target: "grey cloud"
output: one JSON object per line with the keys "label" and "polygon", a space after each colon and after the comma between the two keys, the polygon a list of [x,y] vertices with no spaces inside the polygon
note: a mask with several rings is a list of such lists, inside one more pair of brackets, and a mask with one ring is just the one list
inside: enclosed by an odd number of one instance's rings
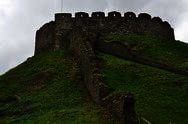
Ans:
{"label": "grey cloud", "polygon": [[38,28],[45,23],[53,19],[53,16],[55,12],[55,6],[51,7],[52,5],[49,0],[42,0],[27,2],[24,0],[17,0],[17,1],[14,5],[14,11],[12,15],[11,16],[6,14],[7,13],[2,10],[0,12],[0,16],[3,21],[1,21],[0,26],[0,35],[1,33],[0,42],[0,73],[2,73],[16,65],[24,61],[28,56],[32,56],[34,51],[34,45],[35,33]]}
{"label": "grey cloud", "polygon": [[64,10],[68,12],[83,11],[91,12],[94,11],[104,11],[106,9],[107,5],[107,1],[105,0],[78,0],[80,1],[76,0],[64,0],[63,8],[64,7],[65,7]]}
{"label": "grey cloud", "polygon": [[140,9],[140,7],[144,7],[147,3],[148,0],[107,0],[108,2],[109,7],[111,7],[113,9],[117,9],[123,11],[134,11]]}
{"label": "grey cloud", "polygon": [[133,11],[137,13],[137,14],[142,12],[146,12],[152,15],[153,16],[159,16],[166,20],[168,20],[172,25],[176,25],[181,18],[181,16],[186,10],[187,6],[183,6],[187,4],[186,3],[185,0],[108,0],[109,5],[108,3],[110,9],[112,10],[116,9],[122,12],[131,11]]}

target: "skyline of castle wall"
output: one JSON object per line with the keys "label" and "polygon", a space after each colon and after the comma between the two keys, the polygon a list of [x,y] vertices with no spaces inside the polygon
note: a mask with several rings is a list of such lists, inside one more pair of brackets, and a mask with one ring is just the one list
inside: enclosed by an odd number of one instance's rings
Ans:
{"label": "skyline of castle wall", "polygon": [[55,16],[55,21],[51,21],[51,22],[46,24],[39,29],[36,34],[36,40],[35,53],[39,53],[39,52],[51,49],[60,49],[70,41],[71,35],[71,31],[75,29],[76,28],[83,28],[86,30],[93,32],[102,36],[112,33],[116,33],[120,34],[127,35],[133,34],[140,35],[154,36],[167,41],[175,41],[174,30],[168,22],[164,21],[162,21],[162,19],[158,17],[153,17],[152,19],[151,15],[150,15],[146,13],[142,13],[137,16],[136,15],[136,14],[132,12],[125,12],[123,17],[119,12],[114,11],[108,13],[108,17],[107,15],[106,17],[104,12],[93,12],[90,17],[88,13],[83,12],[79,12],[75,13],[75,17],[73,17],[71,13],[56,13]]}

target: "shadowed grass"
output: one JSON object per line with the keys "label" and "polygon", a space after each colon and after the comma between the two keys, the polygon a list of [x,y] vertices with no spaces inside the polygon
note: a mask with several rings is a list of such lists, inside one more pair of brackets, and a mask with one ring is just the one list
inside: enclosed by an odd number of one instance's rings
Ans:
{"label": "shadowed grass", "polygon": [[188,44],[178,41],[164,41],[159,39],[155,37],[139,35],[124,35],[113,33],[112,34],[105,36],[102,39],[107,42],[116,41],[118,41],[129,45],[130,49],[135,52],[139,55],[141,56],[145,56],[149,58],[153,59],[160,62],[166,63],[179,68],[188,70]]}
{"label": "shadowed grass", "polygon": [[104,65],[101,71],[104,78],[108,85],[117,92],[121,91],[126,92],[131,92],[135,95],[136,103],[136,109],[139,115],[140,116],[145,118],[154,124],[167,124],[171,122],[177,124],[188,124],[188,117],[187,119],[188,111],[188,77],[177,75],[158,69],[128,61],[120,59],[110,55],[105,54],[101,54],[98,56],[104,60]]}
{"label": "shadowed grass", "polygon": [[64,51],[59,51],[55,52],[50,52],[41,54],[31,58],[22,64],[0,77],[0,123],[3,124],[9,123],[28,124],[33,124],[37,123],[44,124],[50,123],[61,124],[91,124],[102,123],[101,118],[101,109],[97,107],[91,102],[89,102],[87,90],[84,86],[83,82],[79,80],[78,70],[79,70],[74,60],[70,56],[68,52]]}

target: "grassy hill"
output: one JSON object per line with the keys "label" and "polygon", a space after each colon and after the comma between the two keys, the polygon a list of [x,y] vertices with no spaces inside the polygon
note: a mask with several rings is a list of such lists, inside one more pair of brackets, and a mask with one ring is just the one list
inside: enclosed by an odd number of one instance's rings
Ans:
{"label": "grassy hill", "polygon": [[[19,124],[32,124],[37,123],[44,124],[48,123],[79,124],[100,124],[114,122],[104,115],[107,113],[101,108],[95,105],[91,100],[87,90],[84,85],[82,78],[79,74],[79,70],[78,66],[70,53],[66,51],[57,51],[55,52],[48,52],[40,54],[28,59],[28,60],[0,77],[0,124],[12,123]],[[101,53],[97,53],[98,57],[101,58],[103,65],[100,70],[101,74],[108,85],[114,92],[128,91],[135,94],[137,115],[149,121],[153,124],[167,124],[171,122],[173,124],[188,124],[188,77],[145,65],[139,64],[132,61],[123,60],[111,55]],[[120,41],[129,45],[130,49],[141,56],[146,56],[154,60],[162,62],[181,69],[188,70],[188,45],[180,42],[165,42],[156,38],[139,36],[124,36],[117,34],[113,34],[102,38],[108,42],[115,41]]]}
{"label": "grassy hill", "polygon": [[131,92],[135,95],[136,103],[136,109],[139,116],[148,120],[153,124],[168,124],[171,122],[175,124],[188,124],[188,117],[187,119],[188,111],[188,77],[183,76],[174,74],[166,71],[139,64],[133,62],[120,59],[113,56],[104,54],[100,54],[101,60],[102,58],[104,62],[104,66],[101,70],[103,76],[105,80],[113,91],[118,92]]}
{"label": "grassy hill", "polygon": [[129,46],[130,51],[140,56],[143,56],[159,62],[164,63],[171,66],[182,69],[187,70],[188,70],[188,44],[178,41],[166,41],[159,39],[155,37],[138,35],[124,35],[112,33],[112,34],[104,36],[103,37],[102,39],[107,42],[113,42],[111,41],[120,42]]}
{"label": "grassy hill", "polygon": [[35,124],[59,123],[68,124],[95,124],[101,122],[103,122],[100,115],[102,110],[98,107],[93,104],[89,98],[88,93],[84,85],[80,80],[78,73],[78,68],[76,64],[70,56],[68,52],[62,51],[55,52],[44,53],[31,58],[22,64],[5,74],[0,77],[0,124],[12,123]]}
{"label": "grassy hill", "polygon": [[[148,120],[153,124],[166,124],[171,122],[173,124],[187,124],[188,122],[188,76],[181,75],[172,73],[167,71],[152,67],[121,59],[111,55],[99,53],[99,57],[103,60],[103,67],[101,70],[102,75],[112,90],[116,92],[131,92],[135,95],[137,111],[139,116]],[[159,62],[164,63],[172,67],[188,71],[188,44],[178,41],[164,41],[154,37],[137,35],[130,35],[111,34],[102,38],[107,42],[120,42],[130,47],[130,51],[136,53],[137,55],[146,57]]]}

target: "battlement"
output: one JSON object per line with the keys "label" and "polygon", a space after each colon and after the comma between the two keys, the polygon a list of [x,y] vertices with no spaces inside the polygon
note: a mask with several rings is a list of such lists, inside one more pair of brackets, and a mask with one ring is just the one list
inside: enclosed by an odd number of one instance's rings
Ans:
{"label": "battlement", "polygon": [[141,21],[145,20],[146,21],[150,21],[154,23],[157,23],[162,24],[162,23],[167,26],[171,28],[170,24],[168,22],[164,21],[159,17],[153,17],[150,15],[146,13],[142,13],[138,14],[138,16],[133,12],[127,12],[123,14],[123,17],[122,14],[120,12],[112,11],[111,13],[110,11],[106,17],[104,12],[92,12],[91,16],[89,16],[89,13],[83,12],[79,12],[75,13],[75,14],[74,18],[73,15],[70,13],[56,13],[55,16],[55,21],[59,21],[61,20],[63,21],[69,19],[69,20],[71,19],[75,20],[73,19],[88,19],[92,20],[93,19],[95,20],[100,19],[98,20],[103,19],[117,19],[125,21],[126,20],[134,20]]}
{"label": "battlement", "polygon": [[[71,13],[56,13],[55,16],[55,20],[70,18],[95,18],[93,19],[100,18],[106,18],[104,17],[113,18],[123,18],[121,17],[128,18],[136,18],[136,14],[132,12],[128,12],[124,13],[124,16],[121,16],[123,15],[119,12],[113,11],[111,12],[109,12],[107,17],[106,15],[105,17],[105,13],[103,12],[92,12],[91,16],[89,16],[89,13],[83,12],[79,12],[75,13],[75,17],[73,17]],[[138,15],[138,18],[144,18],[152,20],[151,19],[151,15],[150,15],[146,13],[142,13]]]}
{"label": "battlement", "polygon": [[60,29],[73,29],[76,27],[84,27],[88,29],[96,29],[100,30],[104,32],[120,32],[125,34],[130,33],[135,34],[140,34],[153,35],[162,39],[169,40],[175,40],[174,34],[174,30],[168,22],[164,21],[159,17],[153,17],[150,15],[146,13],[142,13],[138,14],[138,17],[135,13],[131,12],[127,12],[122,15],[120,12],[112,11],[111,13],[110,11],[106,17],[104,12],[93,12],[90,16],[88,13],[82,12],[76,12],[74,18],[71,13],[59,13],[55,14],[55,21],[59,28]]}
{"label": "battlement", "polygon": [[68,19],[72,18],[72,14],[70,13],[59,13],[55,14],[55,20],[61,20]]}
{"label": "battlement", "polygon": [[43,26],[37,31],[36,40],[36,49],[35,53],[37,53],[37,51],[42,51],[45,49],[59,49],[69,42],[71,35],[72,30],[74,30],[78,28],[83,28],[89,32],[89,31],[96,32],[102,36],[109,35],[112,33],[117,33],[123,35],[128,35],[132,34],[141,35],[154,36],[164,40],[165,41],[174,41],[175,39],[174,34],[174,30],[171,26],[167,21],[163,21],[160,17],[153,17],[150,15],[146,13],[141,13],[137,15],[135,13],[131,12],[127,12],[123,14],[119,13],[121,12],[112,11],[107,14],[107,17],[104,12],[94,12],[90,14],[85,12],[77,12],[74,16],[70,13],[56,13],[55,16],[55,21],[48,23]]}

